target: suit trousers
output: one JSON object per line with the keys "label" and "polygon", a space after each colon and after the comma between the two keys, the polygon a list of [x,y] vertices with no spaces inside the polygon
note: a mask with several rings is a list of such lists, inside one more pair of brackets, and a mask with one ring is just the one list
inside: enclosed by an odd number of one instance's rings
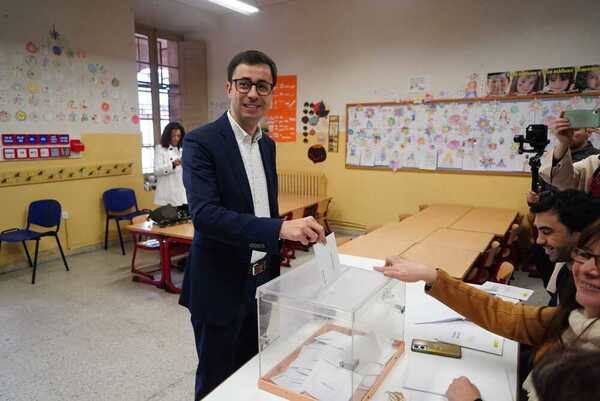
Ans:
{"label": "suit trousers", "polygon": [[[202,319],[196,319],[192,315],[191,322],[193,327],[198,357],[198,365],[196,373],[195,392],[195,401],[200,400],[258,353],[258,336],[256,288],[268,281],[266,271],[256,276],[249,276],[245,283],[243,300],[235,317],[232,321],[217,325]],[[264,317],[269,318],[268,312]]]}

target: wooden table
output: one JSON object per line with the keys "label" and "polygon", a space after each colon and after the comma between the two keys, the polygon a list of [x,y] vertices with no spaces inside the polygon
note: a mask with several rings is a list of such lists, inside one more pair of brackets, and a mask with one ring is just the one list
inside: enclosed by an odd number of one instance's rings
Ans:
{"label": "wooden table", "polygon": [[407,241],[402,241],[392,236],[381,236],[371,233],[353,239],[345,243],[338,248],[340,253],[349,254],[349,255],[366,257],[378,259],[384,259],[389,256],[399,255],[413,244],[413,242]]}
{"label": "wooden table", "polygon": [[172,226],[160,227],[156,224],[150,221],[145,221],[140,223],[130,225],[126,227],[129,230],[138,234],[157,239],[160,245],[160,268],[161,274],[158,280],[149,279],[147,276],[134,275],[134,280],[157,286],[158,288],[162,288],[171,293],[180,293],[181,289],[172,282],[170,267],[171,250],[171,246],[176,243],[191,244],[194,233],[194,228],[192,223],[184,223]]}
{"label": "wooden table", "polygon": [[456,222],[449,227],[453,229],[489,233],[491,233],[500,237],[504,237],[517,217],[517,211],[508,209],[488,208],[474,208],[462,217]]}
{"label": "wooden table", "polygon": [[[157,239],[160,245],[160,265],[161,275],[160,279],[156,280],[136,275],[134,279],[138,281],[154,285],[160,288],[164,288],[167,292],[178,293],[182,290],[174,285],[171,278],[170,264],[171,250],[173,244],[191,244],[194,236],[194,228],[192,223],[185,223],[162,228],[150,221],[146,221],[141,223],[130,225],[126,227],[130,231]],[[295,218],[300,217],[305,208],[326,200],[331,199],[331,197],[306,196],[290,194],[280,194],[278,198],[280,213],[281,217],[289,212],[293,213]]]}
{"label": "wooden table", "polygon": [[312,196],[300,195],[285,193],[281,193],[278,195],[279,211],[280,216],[283,216],[291,212],[294,218],[302,217],[302,214],[305,208],[333,198],[326,196]]}
{"label": "wooden table", "polygon": [[419,243],[412,246],[402,253],[402,256],[410,260],[426,264],[433,267],[442,269],[455,278],[463,279],[474,264],[480,253],[477,251],[456,248],[439,245],[434,245]]}
{"label": "wooden table", "polygon": [[424,209],[415,215],[414,217],[424,220],[429,220],[434,221],[441,227],[447,227],[451,225],[467,214],[472,208],[471,206],[459,205],[433,204]]}
{"label": "wooden table", "polygon": [[434,232],[422,241],[423,244],[434,246],[438,245],[442,246],[475,251],[482,253],[487,249],[494,238],[494,234],[488,233],[441,228]]}

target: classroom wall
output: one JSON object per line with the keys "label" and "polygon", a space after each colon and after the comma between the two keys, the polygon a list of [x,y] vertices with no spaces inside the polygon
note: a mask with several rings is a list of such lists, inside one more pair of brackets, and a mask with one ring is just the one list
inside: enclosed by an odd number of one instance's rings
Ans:
{"label": "classroom wall", "polygon": [[[37,199],[53,198],[58,200],[69,216],[67,220],[63,220],[61,230],[61,241],[69,254],[103,242],[104,224],[104,214],[101,202],[101,195],[104,190],[114,187],[129,187],[135,189],[140,207],[152,207],[152,194],[143,192],[143,180],[140,161],[140,136],[137,125],[127,124],[104,124],[95,125],[77,124],[63,128],[80,136],[86,147],[82,158],[36,162],[0,162],[0,172],[43,167],[57,167],[121,161],[131,161],[135,164],[131,175],[0,188],[0,229],[25,225],[27,205]],[[43,2],[32,0],[10,1],[0,4],[0,48],[5,54],[12,51],[23,43],[47,35],[53,24],[59,32],[68,37],[71,46],[85,48],[89,60],[98,60],[118,74],[121,86],[120,99],[127,98],[137,108],[136,74],[133,34],[134,30],[134,19],[130,1],[116,0],[106,0],[102,2],[82,2],[70,0],[54,0]],[[21,246],[3,244],[0,254],[0,272],[27,264]],[[58,257],[58,252],[52,239],[43,239],[41,260]],[[0,123],[0,131],[22,130],[24,126],[12,119],[9,123]],[[34,124],[40,131],[47,130],[49,125],[42,120]],[[54,120],[52,129],[61,129]],[[48,109],[55,111],[59,109],[59,104]],[[111,238],[116,238],[116,231],[111,231]],[[34,129],[30,122],[26,129]]]}
{"label": "classroom wall", "polygon": [[415,212],[419,204],[441,202],[525,209],[524,196],[530,184],[529,177],[501,176],[478,174],[453,174],[434,172],[399,172],[349,169],[344,168],[345,148],[345,103],[393,100],[407,96],[408,77],[424,75],[431,77],[431,93],[436,94],[442,91],[457,93],[463,88],[468,74],[553,66],[600,63],[600,26],[596,17],[600,14],[600,2],[581,0],[566,2],[559,0],[516,1],[474,0],[437,1],[433,0],[304,0],[273,5],[256,16],[246,17],[232,14],[223,18],[219,29],[197,37],[207,40],[208,54],[209,109],[213,117],[225,107],[224,83],[227,62],[238,51],[254,48],[265,51],[275,59],[282,74],[298,74],[298,104],[322,99],[330,106],[331,114],[341,115],[340,153],[330,153],[324,163],[314,165],[306,156],[308,146],[302,143],[300,134],[297,143],[278,143],[278,168],[321,171],[328,175],[328,193],[334,197],[330,217],[339,222],[358,227],[395,220],[398,213]]}

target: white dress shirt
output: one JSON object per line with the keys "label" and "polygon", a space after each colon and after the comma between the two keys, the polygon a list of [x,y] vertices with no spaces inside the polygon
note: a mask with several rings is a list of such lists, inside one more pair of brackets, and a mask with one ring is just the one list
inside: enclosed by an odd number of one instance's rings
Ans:
{"label": "white dress shirt", "polygon": [[154,203],[158,205],[163,205],[170,204],[173,206],[179,206],[187,203],[186,194],[182,178],[182,165],[173,167],[173,161],[181,159],[181,149],[171,145],[167,148],[157,145],[155,149],[154,170],[157,180]]}
{"label": "white dress shirt", "polygon": [[[254,137],[247,133],[235,120],[229,110],[227,116],[234,132],[243,162],[251,192],[255,215],[258,217],[271,217],[270,212],[268,193],[266,177],[259,146],[258,142],[263,136],[260,126],[254,136]],[[255,262],[266,256],[266,252],[252,250],[251,263]]]}

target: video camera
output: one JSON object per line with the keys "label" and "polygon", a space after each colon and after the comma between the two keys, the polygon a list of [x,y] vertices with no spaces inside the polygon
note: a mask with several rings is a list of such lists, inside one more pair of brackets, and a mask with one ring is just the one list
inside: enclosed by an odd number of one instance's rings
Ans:
{"label": "video camera", "polygon": [[[548,126],[541,124],[534,124],[527,126],[525,136],[521,135],[516,135],[514,138],[514,142],[519,144],[518,152],[519,154],[528,153],[537,153],[529,159],[529,163],[532,175],[532,183],[531,188],[535,193],[539,192],[539,169],[541,165],[540,159],[544,152],[546,147],[549,143],[548,136]],[[524,144],[528,144],[531,148],[525,148]]]}

